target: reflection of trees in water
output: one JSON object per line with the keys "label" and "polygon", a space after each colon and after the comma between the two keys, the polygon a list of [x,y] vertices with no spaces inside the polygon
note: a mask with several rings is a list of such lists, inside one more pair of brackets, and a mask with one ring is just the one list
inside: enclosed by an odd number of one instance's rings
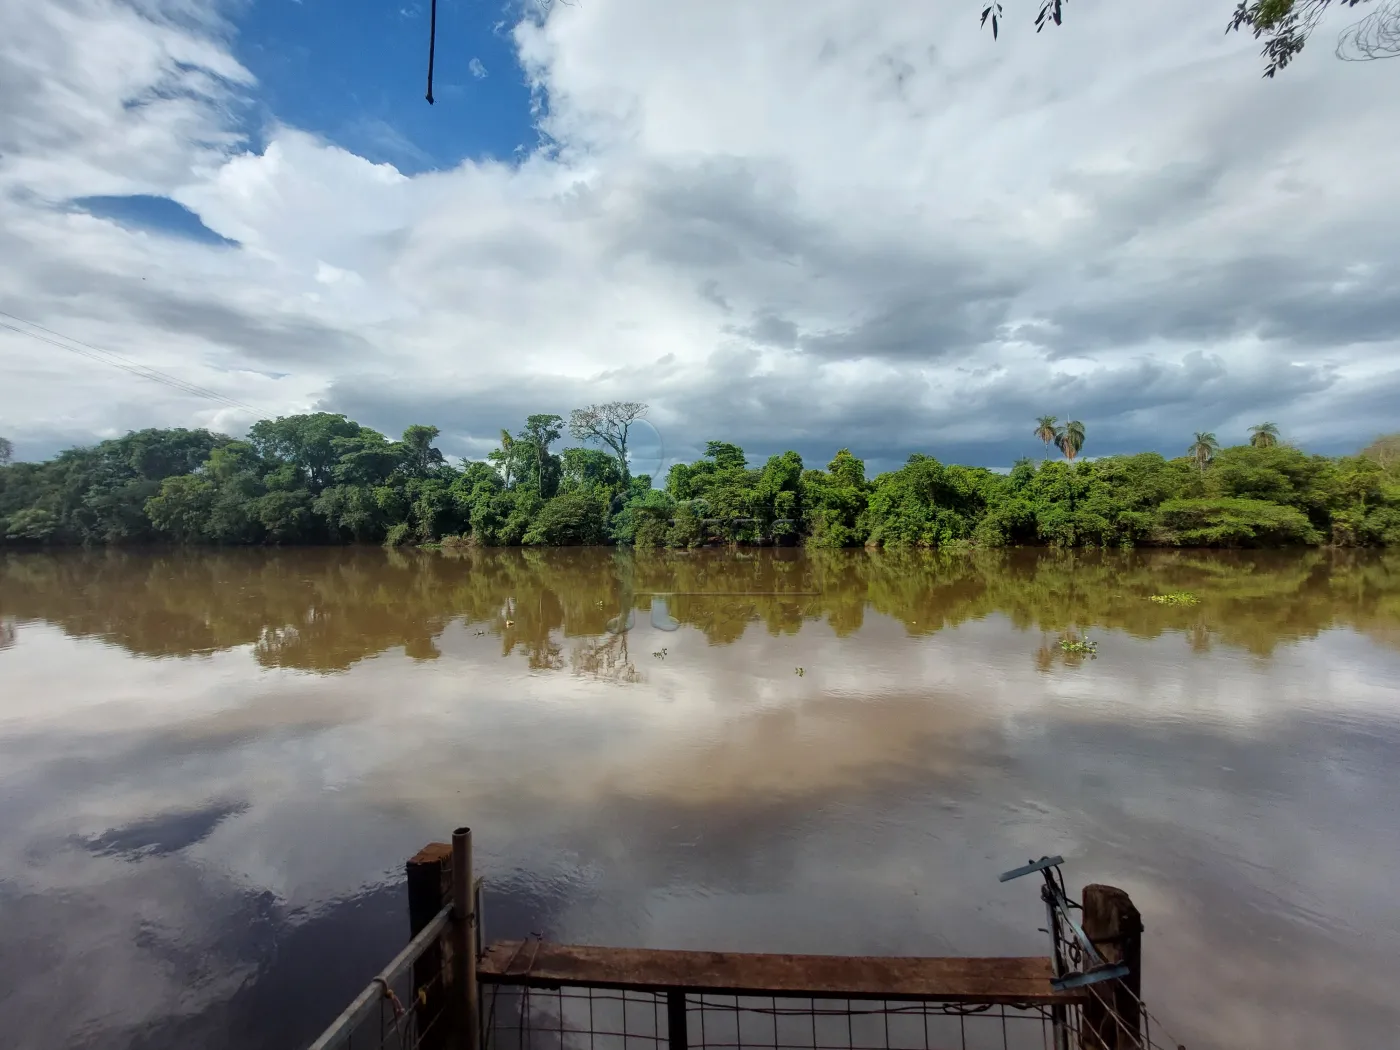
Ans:
{"label": "reflection of trees in water", "polygon": [[1190,625],[1186,630],[1186,635],[1188,643],[1193,651],[1200,653],[1208,652],[1212,647],[1212,642],[1210,630],[1206,624],[1198,622]]}
{"label": "reflection of trees in water", "polygon": [[1081,649],[1066,649],[1066,643],[1086,642],[1088,636],[1074,627],[1068,630],[1057,632],[1053,641],[1042,631],[1040,644],[1034,655],[1034,662],[1038,671],[1049,672],[1057,665],[1070,669],[1078,668],[1087,660],[1093,659],[1095,653]]}
{"label": "reflection of trees in water", "polygon": [[15,624],[9,620],[0,621],[0,649],[10,648],[15,642],[17,635],[17,630]]}
{"label": "reflection of trees in water", "polygon": [[[861,629],[867,608],[900,621],[911,635],[924,635],[998,613],[1023,629],[1055,633],[1078,628],[1119,630],[1145,639],[1176,631],[1193,650],[1226,643],[1265,656],[1277,646],[1335,626],[1352,626],[1384,644],[1400,645],[1400,553],[1311,550],[1300,552],[1128,552],[982,551],[970,553],[767,550],[734,555],[721,551],[632,551],[608,549],[508,549],[431,552],[350,548],[10,554],[0,561],[0,614],[12,633],[15,620],[43,619],[76,636],[96,637],[145,656],[180,656],[246,646],[266,666],[342,671],[369,655],[400,647],[415,660],[438,656],[449,624],[468,624],[499,639],[502,654],[521,653],[532,668],[627,677],[638,674],[614,632],[629,619],[650,631],[653,596],[660,595],[666,625],[699,631],[714,645],[731,644],[755,624],[774,636],[794,633],[819,620],[841,637]],[[1202,600],[1195,606],[1161,606],[1145,600],[1151,593],[1191,590]]]}
{"label": "reflection of trees in water", "polygon": [[616,633],[608,633],[597,639],[582,640],[571,647],[570,662],[572,673],[621,682],[634,683],[641,681],[641,676],[630,656],[627,631]]}

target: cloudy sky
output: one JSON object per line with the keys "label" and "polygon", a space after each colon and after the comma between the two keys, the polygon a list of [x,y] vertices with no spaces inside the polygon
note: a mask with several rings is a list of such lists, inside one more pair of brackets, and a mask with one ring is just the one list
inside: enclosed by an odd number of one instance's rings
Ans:
{"label": "cloudy sky", "polygon": [[[1266,418],[1308,449],[1343,453],[1400,424],[1400,224],[1394,108],[1400,64],[1338,62],[1330,45],[1348,19],[1341,12],[1282,77],[1266,82],[1254,39],[1222,33],[1230,0],[1079,0],[1058,29],[1034,33],[1034,0],[1011,0],[1000,41],[978,28],[975,0],[914,3],[586,0],[544,8],[489,0],[441,0],[435,106],[425,103],[427,0],[51,0],[0,5],[0,347],[0,428],[24,459],[149,425],[206,426],[236,434],[257,418],[313,409],[339,411],[391,433],[415,421],[441,426],[445,452],[480,458],[526,415],[618,397],[649,402],[668,455],[689,457],[711,437],[740,442],[754,459],[793,446],[815,465],[845,445],[885,468],[914,451],[995,467],[1040,449],[1029,433],[1041,412],[1085,421],[1090,455],[1152,448],[1179,455],[1198,429],[1232,441]],[[133,374],[142,365],[224,397],[216,401]]]}

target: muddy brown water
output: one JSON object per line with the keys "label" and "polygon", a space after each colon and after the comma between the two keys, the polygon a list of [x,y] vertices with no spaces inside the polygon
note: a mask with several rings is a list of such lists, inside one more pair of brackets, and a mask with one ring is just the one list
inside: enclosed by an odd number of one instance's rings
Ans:
{"label": "muddy brown water", "polygon": [[[1045,949],[1034,885],[996,882],[998,873],[1045,853],[1064,854],[1070,887],[1101,880],[1127,888],[1145,916],[1144,998],[1186,1046],[1300,1048],[1396,1046],[1400,1005],[1400,554],[1354,552],[890,554],[778,551],[642,554],[600,549],[439,552],[318,549],[270,551],[14,554],[0,558],[0,1043],[7,1047],[303,1047],[405,941],[402,862],[420,846],[470,823],[487,885],[486,934],[652,947],[873,954],[1037,954]],[[1198,605],[1164,606],[1147,598],[1170,590],[1195,593]],[[1060,640],[1088,637],[1097,655],[1064,653]]]}

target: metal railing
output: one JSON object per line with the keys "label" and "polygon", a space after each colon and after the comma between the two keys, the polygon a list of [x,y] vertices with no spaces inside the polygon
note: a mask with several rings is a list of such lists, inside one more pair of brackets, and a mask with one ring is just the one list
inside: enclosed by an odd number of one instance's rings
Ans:
{"label": "metal railing", "polygon": [[787,1050],[1164,1050],[1152,1037],[1167,1033],[1140,998],[1140,917],[1125,893],[1112,887],[1088,886],[1083,906],[1066,895],[1058,857],[1041,859],[1003,875],[1002,880],[1041,874],[1051,956],[1020,959],[933,959],[767,956],[554,945],[535,938],[483,946],[480,880],[472,879],[470,832],[459,828],[451,845],[429,846],[410,862],[410,895],[418,865],[418,932],[311,1046],[311,1050],[418,1050]]}
{"label": "metal railing", "polygon": [[[459,829],[453,834],[451,899],[426,921],[401,952],[375,977],[311,1045],[309,1050],[435,1050],[451,1046],[456,1050],[475,1050],[479,1043],[463,1043],[462,1034],[480,1030],[468,1020],[477,1013],[477,995],[459,995],[458,989],[478,990],[474,961],[481,955],[482,880],[472,878],[471,842],[469,829]],[[454,890],[471,885],[470,908],[467,895]]]}
{"label": "metal railing", "polygon": [[447,1027],[448,1013],[440,1011],[433,1017],[428,1017],[425,1009],[447,982],[447,961],[439,955],[440,963],[427,981],[415,981],[415,968],[451,927],[454,906],[448,903],[369,984],[311,1046],[310,1050],[353,1049],[357,1047],[391,1047],[408,1050],[422,1046],[438,1026]]}

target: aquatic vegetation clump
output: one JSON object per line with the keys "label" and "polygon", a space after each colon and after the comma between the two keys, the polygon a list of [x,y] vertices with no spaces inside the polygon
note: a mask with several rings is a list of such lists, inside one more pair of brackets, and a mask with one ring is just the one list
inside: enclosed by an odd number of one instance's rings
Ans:
{"label": "aquatic vegetation clump", "polygon": [[1199,604],[1199,597],[1189,592],[1180,591],[1150,596],[1149,600],[1158,604],[1178,606],[1189,606]]}
{"label": "aquatic vegetation clump", "polygon": [[1097,655],[1097,643],[1087,639],[1062,639],[1059,644],[1061,650],[1067,653],[1079,655]]}

